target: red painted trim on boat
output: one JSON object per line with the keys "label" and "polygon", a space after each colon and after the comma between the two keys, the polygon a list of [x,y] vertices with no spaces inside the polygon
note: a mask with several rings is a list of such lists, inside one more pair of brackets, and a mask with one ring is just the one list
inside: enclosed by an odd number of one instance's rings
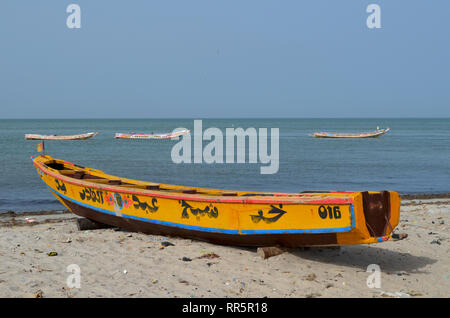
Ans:
{"label": "red painted trim on boat", "polygon": [[[341,198],[318,200],[313,200],[302,202],[296,202],[280,200],[271,200],[243,198],[242,199],[224,198],[217,198],[197,197],[182,195],[175,195],[156,193],[150,190],[145,192],[129,189],[125,189],[118,187],[112,187],[86,182],[80,182],[75,179],[51,172],[39,163],[33,160],[33,164],[43,172],[59,180],[80,186],[87,186],[87,183],[92,188],[115,192],[141,195],[146,196],[156,197],[180,200],[199,201],[211,202],[242,203],[267,204],[353,204],[353,198]],[[75,166],[73,163],[69,164]]]}

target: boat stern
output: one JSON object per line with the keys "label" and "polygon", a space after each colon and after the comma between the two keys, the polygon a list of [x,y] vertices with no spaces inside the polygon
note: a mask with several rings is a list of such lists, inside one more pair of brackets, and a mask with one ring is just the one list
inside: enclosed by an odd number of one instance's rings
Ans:
{"label": "boat stern", "polygon": [[401,200],[398,193],[393,191],[387,191],[373,192],[363,191],[355,195],[353,204],[355,211],[354,217],[355,227],[352,231],[340,234],[338,238],[339,244],[357,244],[378,243],[388,241],[392,239],[401,239],[407,237],[404,235],[392,235],[399,222]]}

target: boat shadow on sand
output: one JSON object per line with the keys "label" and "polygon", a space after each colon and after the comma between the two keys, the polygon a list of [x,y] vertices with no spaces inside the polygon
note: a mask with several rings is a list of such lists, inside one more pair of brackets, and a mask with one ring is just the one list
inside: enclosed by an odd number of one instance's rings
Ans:
{"label": "boat shadow on sand", "polygon": [[[416,256],[409,253],[391,250],[385,247],[379,247],[367,245],[349,245],[338,247],[309,247],[287,248],[285,254],[289,254],[299,258],[299,261],[306,260],[332,265],[351,267],[357,269],[357,271],[366,271],[368,265],[373,264],[379,265],[383,273],[392,274],[397,274],[401,272],[425,274],[429,274],[429,270],[423,270],[424,267],[436,263],[438,260],[423,256]],[[220,246],[249,253],[257,253],[257,248],[253,247],[239,246],[224,246],[196,240],[186,239],[199,244],[211,244],[214,246]],[[114,230],[125,232],[134,233],[136,232],[120,228]],[[167,236],[169,240],[170,238],[184,240],[184,238]],[[166,236],[161,236],[162,238],[166,238]]]}
{"label": "boat shadow on sand", "polygon": [[426,266],[433,264],[438,260],[423,256],[417,256],[407,253],[391,250],[386,248],[363,245],[350,245],[344,246],[339,249],[316,248],[300,249],[291,249],[289,253],[302,259],[335,265],[351,267],[366,271],[368,265],[373,264],[379,265],[382,271],[386,273],[391,274],[402,272],[426,274],[430,272],[422,269]]}

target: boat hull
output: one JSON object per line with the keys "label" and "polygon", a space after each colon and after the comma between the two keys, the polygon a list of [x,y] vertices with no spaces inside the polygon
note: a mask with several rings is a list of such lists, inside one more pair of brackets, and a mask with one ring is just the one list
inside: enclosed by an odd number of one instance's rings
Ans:
{"label": "boat hull", "polygon": [[90,219],[97,222],[127,229],[132,231],[155,235],[172,236],[209,242],[214,244],[238,246],[252,246],[256,247],[267,246],[284,246],[288,247],[322,245],[326,246],[339,244],[335,233],[327,234],[287,234],[257,235],[250,235],[226,234],[215,232],[190,230],[185,228],[164,225],[111,215],[103,213],[99,213],[96,210],[75,204],[67,200],[62,199],[67,207],[76,215]]}
{"label": "boat hull", "polygon": [[312,136],[318,138],[370,138],[377,138],[387,133],[390,129],[388,127],[387,129],[377,130],[379,131],[365,133],[355,134],[335,133],[329,133],[325,132],[315,133],[310,136]]}
{"label": "boat hull", "polygon": [[[397,193],[387,191],[380,193],[356,192],[344,192],[289,194],[238,193],[234,196],[223,196],[217,194],[223,190],[206,194],[206,189],[197,188],[197,194],[183,188],[162,191],[168,185],[161,185],[160,190],[148,190],[154,187],[139,183],[130,187],[131,180],[122,178],[120,185],[110,184],[118,178],[107,175],[100,171],[82,167],[61,160],[56,163],[50,156],[38,156],[34,161],[38,174],[55,197],[74,214],[102,223],[150,234],[175,236],[206,241],[218,244],[245,246],[319,246],[374,243],[385,241],[391,238],[392,230],[399,222],[400,199]],[[61,175],[62,171],[68,171],[68,167],[77,170],[83,169],[84,177]]]}
{"label": "boat hull", "polygon": [[184,135],[190,134],[190,130],[184,130],[182,131],[178,131],[170,133],[160,134],[148,134],[120,133],[116,133],[114,138],[119,139],[174,139]]}
{"label": "boat hull", "polygon": [[48,135],[30,134],[26,134],[25,137],[26,140],[85,140],[93,137],[97,135],[99,133],[97,132],[92,132],[90,133],[74,135]]}

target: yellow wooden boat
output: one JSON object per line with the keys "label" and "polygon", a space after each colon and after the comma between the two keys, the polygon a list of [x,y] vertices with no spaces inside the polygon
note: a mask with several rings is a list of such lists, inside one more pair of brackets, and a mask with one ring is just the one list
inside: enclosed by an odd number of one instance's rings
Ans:
{"label": "yellow wooden boat", "polygon": [[146,233],[182,237],[202,240],[220,244],[247,246],[300,246],[361,244],[382,242],[397,238],[393,231],[399,222],[400,200],[398,193],[390,191],[374,192],[332,192],[278,193],[231,191],[170,185],[133,180],[109,175],[99,170],[83,167],[63,160],[55,159],[48,155],[40,155],[32,159],[40,177],[50,190],[62,204],[75,214],[102,223]]}

